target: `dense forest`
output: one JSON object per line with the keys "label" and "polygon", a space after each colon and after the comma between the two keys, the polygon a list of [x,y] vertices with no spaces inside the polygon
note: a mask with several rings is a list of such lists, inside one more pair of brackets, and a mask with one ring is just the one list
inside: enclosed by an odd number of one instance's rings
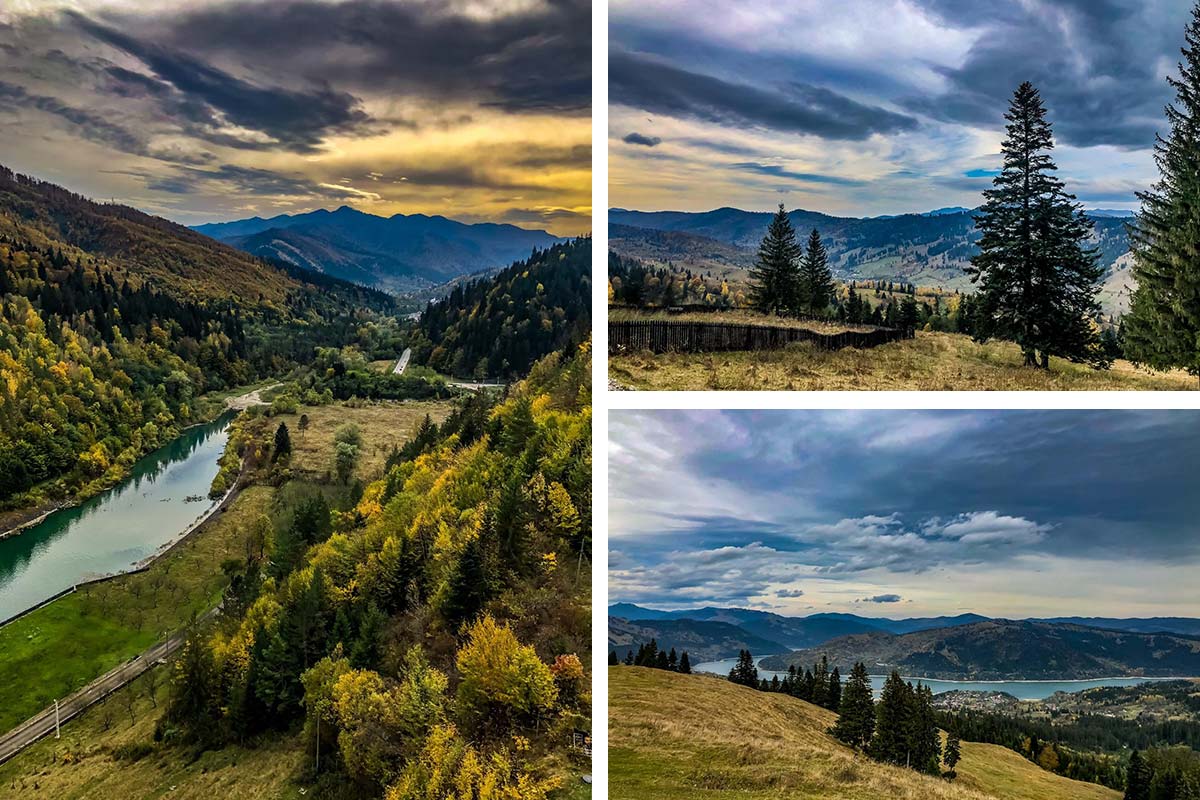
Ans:
{"label": "dense forest", "polygon": [[533,253],[527,260],[516,263],[492,276],[456,286],[446,298],[429,304],[421,316],[412,343],[414,360],[440,372],[460,377],[507,378],[524,374],[532,363],[548,353],[570,349],[591,335],[591,239],[580,238]]}
{"label": "dense forest", "polygon": [[678,654],[673,646],[667,651],[659,649],[657,641],[652,638],[649,642],[639,645],[636,655],[632,649],[627,650],[623,660],[618,657],[616,651],[610,651],[608,665],[613,666],[623,665],[630,666],[642,666],[676,672],[683,674],[692,674],[690,654],[686,650]]}
{"label": "dense forest", "polygon": [[[939,711],[939,722],[944,728],[957,730],[964,739],[1003,745],[1019,753],[1045,769],[1071,778],[1098,783],[1118,789],[1126,787],[1127,770],[1126,755],[1132,751],[1158,748],[1181,747],[1193,750],[1200,748],[1200,722],[1183,717],[1155,719],[1129,719],[1105,713],[1082,714],[1068,720],[1019,718],[1009,715],[971,710]],[[1189,681],[1159,683],[1154,690],[1157,696],[1176,699],[1189,706],[1200,705]],[[1093,690],[1098,701],[1106,693],[1118,693],[1124,690],[1120,687]]]}
{"label": "dense forest", "polygon": [[[155,733],[164,744],[199,750],[252,741],[278,730],[303,731],[319,796],[343,798],[544,798],[583,765],[570,744],[590,729],[591,426],[589,341],[572,356],[548,354],[501,400],[484,393],[463,397],[441,426],[425,418],[408,444],[391,454],[384,477],[364,487],[353,508],[331,510],[320,493],[294,503],[289,518],[263,522],[264,534],[239,563],[227,565],[231,579],[221,621],[192,633],[174,670],[171,698]],[[264,470],[287,462],[291,435],[281,426],[248,446]]]}
{"label": "dense forest", "polygon": [[321,276],[251,258],[176,225],[120,206],[96,204],[59,188],[0,169],[0,399],[0,507],[14,507],[91,494],[117,481],[137,458],[176,436],[179,428],[200,420],[199,396],[273,376],[313,359],[319,347],[354,342],[390,355],[399,346],[400,334],[388,295]]}

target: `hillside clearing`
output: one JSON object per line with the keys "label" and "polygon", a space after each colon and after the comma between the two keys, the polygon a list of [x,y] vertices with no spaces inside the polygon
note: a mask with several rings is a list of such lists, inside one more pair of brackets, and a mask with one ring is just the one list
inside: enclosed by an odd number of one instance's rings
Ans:
{"label": "hillside clearing", "polygon": [[[291,464],[296,471],[311,479],[321,479],[333,468],[334,436],[338,428],[347,423],[356,424],[361,430],[363,441],[354,475],[364,480],[379,478],[388,454],[408,440],[427,413],[435,423],[441,424],[453,406],[448,402],[402,402],[375,402],[356,405],[337,403],[321,406],[302,406],[294,413],[282,413],[270,418],[263,418],[254,424],[263,424],[273,431],[281,421],[289,428],[292,447]],[[301,415],[308,416],[308,427],[302,431],[299,421]]]}
{"label": "hillside clearing", "polygon": [[915,339],[882,345],[866,350],[823,351],[805,343],[791,345],[782,350],[707,354],[665,354],[635,353],[611,356],[609,363],[610,377],[623,386],[644,390],[916,390],[921,391],[966,390],[1196,390],[1200,384],[1184,372],[1154,373],[1119,360],[1107,372],[1053,358],[1049,372],[1023,367],[1017,346],[1007,342],[991,342],[981,345],[962,335],[918,331]]}
{"label": "hillside clearing", "polygon": [[292,736],[264,736],[255,748],[231,747],[199,754],[196,758],[185,757],[185,752],[153,743],[153,730],[169,696],[168,677],[160,667],[104,700],[64,727],[62,739],[46,738],[34,744],[17,757],[0,766],[0,798],[42,798],[58,800],[127,800],[133,798],[170,797],[174,800],[278,800],[302,797],[301,788],[295,781],[305,763],[305,754]]}
{"label": "hillside clearing", "polygon": [[1046,772],[1015,753],[997,745],[963,742],[957,781],[953,782],[874,762],[855,753],[825,733],[837,716],[792,697],[747,689],[713,676],[685,675],[637,667],[613,667],[609,669],[610,733],[610,797],[628,800],[717,797],[744,800],[1064,800],[1119,800],[1121,794],[1098,785],[1074,781]]}

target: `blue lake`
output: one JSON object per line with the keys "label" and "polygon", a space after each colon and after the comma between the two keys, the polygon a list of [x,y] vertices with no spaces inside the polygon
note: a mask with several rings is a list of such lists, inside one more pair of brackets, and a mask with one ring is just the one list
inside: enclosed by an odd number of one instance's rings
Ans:
{"label": "blue lake", "polygon": [[[1118,677],[1088,680],[1047,681],[951,681],[901,676],[914,683],[920,682],[929,686],[935,694],[954,690],[993,691],[1005,692],[1022,700],[1042,700],[1059,691],[1076,692],[1095,687],[1110,686],[1130,686],[1156,680],[1171,680],[1167,678]],[[727,676],[737,659],[726,659],[718,661],[700,663],[693,666],[693,671],[710,673]],[[871,675],[871,680],[876,696],[881,691],[886,675]],[[758,667],[759,676],[769,679],[777,675],[782,679],[787,673],[768,670]]]}

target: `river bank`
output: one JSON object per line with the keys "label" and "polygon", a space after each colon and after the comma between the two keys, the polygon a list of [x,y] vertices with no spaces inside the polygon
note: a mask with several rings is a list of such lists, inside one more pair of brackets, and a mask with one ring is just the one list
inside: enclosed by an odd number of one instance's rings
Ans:
{"label": "river bank", "polygon": [[[19,535],[40,524],[55,513],[76,507],[119,486],[128,479],[137,461],[110,484],[98,487],[93,491],[79,494],[67,499],[48,500],[21,508],[0,511],[0,541]],[[256,384],[242,393],[221,398],[211,398],[210,409],[202,418],[183,427],[170,440],[174,441],[194,429],[211,423],[230,411],[240,412],[254,406],[267,404],[260,394],[282,385],[277,382],[269,384]],[[142,455],[138,462],[152,455],[154,450]]]}

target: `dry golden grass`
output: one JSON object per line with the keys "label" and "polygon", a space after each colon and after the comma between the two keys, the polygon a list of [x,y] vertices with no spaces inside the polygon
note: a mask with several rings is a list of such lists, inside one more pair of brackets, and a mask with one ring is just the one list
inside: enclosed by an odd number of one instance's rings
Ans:
{"label": "dry golden grass", "polygon": [[[295,781],[307,756],[291,736],[268,736],[254,750],[235,746],[203,753],[193,760],[184,749],[153,744],[153,729],[168,698],[165,669],[160,667],[149,681],[146,675],[64,726],[62,739],[45,738],[0,767],[0,797],[34,800],[129,800],[164,797],[181,800],[278,800],[301,797],[301,786]],[[146,748],[140,759],[120,758],[121,748],[133,746]]]}
{"label": "dry golden grass", "polygon": [[1119,800],[1120,794],[1100,786],[1070,780],[1044,771],[1013,752],[995,745],[964,743],[956,782],[876,763],[854,752],[825,733],[835,720],[833,713],[787,696],[745,689],[713,676],[683,675],[637,667],[609,667],[610,741],[609,764],[610,798],[637,800],[652,797],[664,800],[715,797],[743,800],[1050,800]]}
{"label": "dry golden grass", "polygon": [[[311,478],[320,478],[333,467],[335,431],[343,424],[354,423],[361,429],[363,443],[354,476],[367,481],[380,477],[388,453],[409,439],[427,413],[439,425],[453,408],[449,402],[377,402],[354,407],[340,402],[322,406],[301,406],[295,414],[280,414],[264,422],[273,430],[281,421],[287,423],[293,448],[291,464],[295,471]],[[300,430],[299,419],[301,415],[307,415],[309,423],[305,430]]]}
{"label": "dry golden grass", "polygon": [[664,311],[649,311],[619,308],[609,309],[608,320],[616,322],[649,321],[664,321],[751,325],[771,327],[797,328],[828,333],[836,333],[848,331],[873,331],[873,326],[855,325],[833,321],[808,320],[762,314],[754,311],[743,309],[724,311],[671,313]]}
{"label": "dry golden grass", "polygon": [[786,390],[790,391],[851,390],[1195,390],[1200,387],[1196,379],[1182,372],[1154,373],[1119,360],[1110,370],[1099,370],[1053,358],[1049,372],[1022,366],[1018,348],[1009,342],[974,343],[969,337],[955,334],[918,332],[916,339],[863,350],[850,348],[837,351],[820,350],[807,343],[797,343],[782,350],[701,354],[666,354],[636,353],[609,357],[610,377],[625,387],[647,390]]}

